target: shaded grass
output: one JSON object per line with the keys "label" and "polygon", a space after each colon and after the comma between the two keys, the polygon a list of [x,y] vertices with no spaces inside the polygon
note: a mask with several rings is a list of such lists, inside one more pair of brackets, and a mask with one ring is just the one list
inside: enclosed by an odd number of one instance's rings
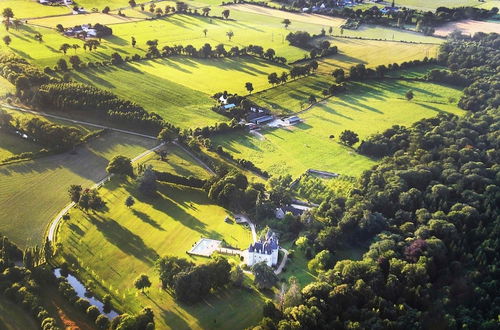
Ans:
{"label": "shaded grass", "polygon": [[[85,279],[92,279],[114,295],[119,309],[129,312],[136,312],[146,305],[151,306],[154,310],[157,327],[178,329],[191,328],[243,328],[255,323],[261,316],[262,296],[256,292],[249,292],[237,289],[226,289],[193,305],[178,304],[168,293],[160,290],[158,280],[153,268],[153,261],[159,255],[175,255],[187,258],[197,262],[206,262],[206,258],[188,256],[186,252],[201,236],[224,240],[233,246],[243,248],[251,242],[251,232],[243,226],[225,223],[224,219],[228,211],[210,202],[204,191],[160,183],[159,196],[154,199],[147,199],[138,194],[135,184],[114,179],[101,189],[101,193],[107,203],[108,208],[105,212],[87,213],[75,209],[70,212],[71,219],[62,223],[57,240],[62,243],[62,254],[81,268],[81,273]],[[146,295],[138,294],[133,287],[133,280],[141,273],[147,273],[154,284]],[[125,206],[124,201],[130,194],[137,200],[132,209]]]}
{"label": "shaded grass", "polygon": [[[338,143],[338,137],[343,130],[350,129],[359,134],[361,141],[370,135],[395,125],[409,125],[422,118],[436,116],[440,111],[460,115],[464,113],[454,103],[449,103],[451,99],[457,100],[460,95],[460,89],[432,83],[383,80],[352,83],[348,92],[318,104],[300,116],[305,122],[290,128],[267,129],[263,131],[264,141],[252,135],[230,134],[220,135],[213,139],[215,145],[221,145],[236,157],[250,160],[259,167],[275,175],[291,174],[296,177],[309,168],[324,170],[352,176],[359,176],[363,171],[377,163],[373,160],[358,154],[353,150]],[[296,92],[285,85],[260,94],[254,100],[266,106],[271,103],[284,111],[297,109],[300,98],[294,98],[288,94]],[[404,93],[410,89],[414,91],[415,97],[410,103],[404,99]],[[295,86],[300,90],[300,79]],[[311,80],[324,78],[311,77],[306,79]],[[336,137],[331,140],[330,135]]]}
{"label": "shaded grass", "polygon": [[25,312],[21,307],[13,303],[2,296],[0,296],[0,329],[7,330],[17,330],[38,329],[39,327],[38,325],[29,313]]}

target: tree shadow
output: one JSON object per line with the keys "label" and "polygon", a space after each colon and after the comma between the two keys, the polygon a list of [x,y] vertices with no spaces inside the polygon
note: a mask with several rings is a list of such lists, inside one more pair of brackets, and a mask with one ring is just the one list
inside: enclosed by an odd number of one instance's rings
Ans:
{"label": "tree shadow", "polygon": [[139,211],[135,209],[131,209],[133,214],[144,222],[148,224],[161,231],[166,231],[160,225],[147,214],[143,212]]}
{"label": "tree shadow", "polygon": [[105,219],[99,215],[95,214],[87,214],[88,219],[104,236],[107,240],[125,253],[132,255],[136,258],[145,262],[146,263],[151,265],[157,259],[158,255],[155,250],[145,245],[145,244],[141,237],[133,233],[119,224],[115,220],[109,219]]}

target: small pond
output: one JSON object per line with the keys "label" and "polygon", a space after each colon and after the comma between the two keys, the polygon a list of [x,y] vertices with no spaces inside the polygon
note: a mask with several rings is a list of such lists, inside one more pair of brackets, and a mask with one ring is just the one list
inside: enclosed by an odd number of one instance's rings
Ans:
{"label": "small pond", "polygon": [[[96,306],[103,315],[107,316],[110,320],[119,315],[116,311],[112,310],[107,314],[103,312],[103,303],[94,297],[89,298],[84,295],[87,291],[85,287],[77,278],[70,274],[68,274],[67,279],[68,282],[73,288],[76,292],[78,297],[83,298],[88,300],[90,304]],[[54,271],[54,275],[58,278],[62,277],[60,268],[56,268]]]}

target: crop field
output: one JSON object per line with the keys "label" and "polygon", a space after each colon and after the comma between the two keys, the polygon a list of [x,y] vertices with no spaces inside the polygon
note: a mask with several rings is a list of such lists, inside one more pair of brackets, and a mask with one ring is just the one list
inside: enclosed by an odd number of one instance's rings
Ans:
{"label": "crop field", "polygon": [[[253,83],[255,90],[261,90],[269,87],[267,75],[272,72],[288,71],[285,66],[279,66],[266,61],[248,57],[241,59],[193,59],[185,57],[175,57],[170,58],[130,63],[117,67],[108,67],[90,70],[72,71],[75,80],[109,90],[123,97],[134,101],[149,110],[162,115],[165,120],[185,128],[204,126],[228,119],[210,110],[215,102],[210,98],[214,93],[225,90],[242,94],[247,94],[244,83],[248,81]],[[240,85],[235,85],[234,81],[241,81]]]}
{"label": "crop field", "polygon": [[[84,278],[98,282],[106,289],[118,292],[117,298],[119,302],[118,308],[136,312],[145,305],[152,307],[155,313],[157,327],[177,329],[184,328],[199,328],[202,324],[211,328],[245,328],[260,318],[262,298],[259,293],[229,289],[191,306],[177,304],[170,295],[159,288],[159,282],[152,265],[158,255],[175,255],[201,262],[208,259],[200,257],[191,257],[185,253],[201,237],[223,239],[232,246],[244,248],[251,242],[251,233],[246,227],[224,221],[228,211],[210,202],[204,191],[172,185],[161,184],[159,188],[159,197],[152,199],[145,199],[137,192],[134,184],[113,178],[100,191],[108,205],[105,212],[87,213],[75,209],[70,212],[71,218],[61,225],[58,235],[58,241],[62,243],[62,253],[69,261],[82,267]],[[132,287],[133,280],[141,273],[148,274],[153,284],[147,295],[137,294],[137,290]],[[123,203],[129,194],[137,200],[133,207],[127,208]]]}
{"label": "crop field", "polygon": [[[345,128],[357,132],[361,139],[395,125],[409,125],[422,118],[434,116],[440,112],[447,112],[460,115],[464,113],[455,104],[460,95],[460,89],[429,83],[397,81],[368,81],[370,82],[352,84],[348,92],[320,103],[300,115],[304,122],[288,129],[281,128],[264,130],[261,137],[251,135],[231,134],[221,135],[213,139],[215,144],[221,145],[236,157],[251,160],[259,167],[273,174],[291,174],[296,177],[309,168],[329,171],[356,177],[377,162],[358,154],[353,150],[338,143],[338,136]],[[314,82],[312,78],[303,82],[299,80],[286,88],[274,88],[258,95],[258,101],[269,100],[260,104],[267,106],[271,104],[281,108],[296,111],[298,105],[297,92],[301,86]],[[411,101],[404,100],[404,93],[410,89],[414,91],[416,97]],[[329,135],[334,135],[336,139],[331,139]]]}
{"label": "crop field", "polygon": [[154,146],[155,141],[148,140],[119,133],[110,133],[100,138],[93,140],[89,144],[78,149],[76,154],[67,153],[44,157],[36,160],[17,163],[0,167],[0,206],[3,210],[0,216],[0,231],[21,247],[32,245],[40,243],[47,223],[69,202],[66,191],[70,184],[80,184],[86,187],[90,187],[106,175],[105,169],[109,160],[115,155],[136,156],[145,150]]}
{"label": "crop field", "polygon": [[477,32],[489,33],[496,32],[496,33],[500,32],[500,23],[497,21],[486,21],[466,20],[462,20],[464,21],[452,22],[443,25],[436,28],[435,35],[446,36],[452,32],[457,30],[467,35],[472,35]]}
{"label": "crop field", "polygon": [[385,65],[392,63],[400,63],[417,59],[421,60],[427,57],[436,57],[439,46],[432,44],[415,44],[396,42],[337,38],[333,38],[324,38],[339,48],[339,53],[330,57],[318,59],[319,67],[318,72],[330,74],[334,69],[339,68],[348,69],[352,66],[358,64],[364,64],[368,67],[375,67],[382,64]]}
{"label": "crop field", "polygon": [[[470,6],[474,7],[477,6],[481,6],[481,2],[470,0],[400,0],[396,2],[397,6],[414,8],[427,11],[429,10],[433,11],[439,7],[453,7]],[[494,2],[499,2],[497,1],[486,0],[485,4],[493,3]],[[386,1],[386,5],[390,5],[390,1]]]}

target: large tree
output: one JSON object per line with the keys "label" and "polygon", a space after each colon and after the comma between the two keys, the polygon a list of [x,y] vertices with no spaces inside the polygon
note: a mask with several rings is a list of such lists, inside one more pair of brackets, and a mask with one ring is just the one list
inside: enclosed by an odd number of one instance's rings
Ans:
{"label": "large tree", "polygon": [[286,18],[286,19],[283,20],[282,23],[285,27],[285,28],[289,28],[288,27],[291,23],[291,21],[290,20]]}
{"label": "large tree", "polygon": [[134,286],[143,293],[144,293],[144,289],[148,288],[150,287],[152,283],[150,282],[149,278],[146,274],[142,274],[138,276],[134,282]]}
{"label": "large tree", "polygon": [[113,174],[133,177],[134,175],[132,163],[130,158],[120,155],[119,155],[112,158],[107,167],[106,170],[109,174]]}
{"label": "large tree", "polygon": [[252,268],[252,272],[255,276],[254,283],[259,290],[266,289],[271,289],[277,283],[278,279],[277,275],[274,272],[272,268],[268,266],[265,262],[261,262],[256,264]]}
{"label": "large tree", "polygon": [[359,140],[358,134],[351,130],[345,130],[343,131],[342,131],[339,138],[341,142],[342,143],[348,146],[351,146],[360,141]]}

